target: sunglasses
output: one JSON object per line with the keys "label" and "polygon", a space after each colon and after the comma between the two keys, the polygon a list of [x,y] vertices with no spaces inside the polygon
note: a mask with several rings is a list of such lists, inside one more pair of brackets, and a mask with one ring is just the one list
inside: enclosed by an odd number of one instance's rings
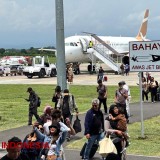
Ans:
{"label": "sunglasses", "polygon": [[36,127],[40,130],[45,130],[41,127]]}

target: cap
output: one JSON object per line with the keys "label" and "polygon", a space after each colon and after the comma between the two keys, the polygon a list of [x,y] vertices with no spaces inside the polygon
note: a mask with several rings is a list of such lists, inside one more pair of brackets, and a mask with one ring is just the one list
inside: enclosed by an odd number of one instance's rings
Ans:
{"label": "cap", "polygon": [[123,85],[126,84],[125,81],[121,81],[121,82]]}
{"label": "cap", "polygon": [[68,89],[64,89],[63,94],[63,96],[68,96],[69,94],[69,90]]}
{"label": "cap", "polygon": [[27,90],[27,92],[33,91],[32,90],[32,88],[30,86]]}
{"label": "cap", "polygon": [[119,86],[124,85],[122,81],[118,83]]}

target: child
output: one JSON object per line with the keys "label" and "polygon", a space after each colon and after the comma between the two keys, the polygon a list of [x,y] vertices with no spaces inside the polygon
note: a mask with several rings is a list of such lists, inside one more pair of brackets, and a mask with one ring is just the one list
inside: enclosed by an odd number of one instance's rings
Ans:
{"label": "child", "polygon": [[118,108],[116,105],[113,110],[114,116],[111,114],[109,114],[109,119],[115,122],[114,125],[114,129],[116,129],[122,131],[122,136],[127,142],[127,140],[129,137],[127,133],[126,134],[127,130],[127,121],[124,114],[123,113],[121,109],[122,108]]}

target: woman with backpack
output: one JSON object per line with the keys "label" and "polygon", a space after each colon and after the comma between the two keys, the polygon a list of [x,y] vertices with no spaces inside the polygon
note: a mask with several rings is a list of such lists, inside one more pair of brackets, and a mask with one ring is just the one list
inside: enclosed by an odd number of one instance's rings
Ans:
{"label": "woman with backpack", "polygon": [[[61,110],[63,118],[64,123],[66,124],[66,118],[70,118],[69,119],[72,125],[72,119],[74,111],[78,114],[78,108],[75,102],[75,99],[73,95],[69,93],[69,90],[67,89],[65,89],[64,92],[58,102],[57,107],[57,108]],[[67,139],[69,142],[70,138],[70,134],[69,133]]]}

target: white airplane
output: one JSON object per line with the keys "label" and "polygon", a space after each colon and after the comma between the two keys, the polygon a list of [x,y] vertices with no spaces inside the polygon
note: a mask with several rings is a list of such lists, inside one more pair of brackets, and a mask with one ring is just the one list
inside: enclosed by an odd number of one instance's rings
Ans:
{"label": "white airplane", "polygon": [[[120,37],[106,36],[96,36],[95,34],[84,32],[88,35],[77,35],[66,38],[65,39],[65,59],[66,63],[70,63],[77,64],[88,62],[92,64],[98,60],[102,60],[105,63],[110,65],[113,70],[117,71],[118,73],[118,66],[117,68],[111,64],[110,64],[110,60],[107,60],[109,54],[110,55],[116,54],[118,56],[123,56],[125,57],[121,58],[123,63],[129,63],[129,57],[125,55],[129,53],[129,42],[132,41],[142,41],[146,40],[147,27],[149,11],[148,8],[145,12],[144,18],[141,25],[138,33],[136,37],[126,37],[118,36]],[[93,43],[93,49],[89,48],[89,42],[92,41]],[[91,69],[91,65],[88,66],[88,71],[92,70]],[[44,50],[53,51],[52,49],[42,49]],[[101,52],[103,48],[103,53],[100,53]]]}

